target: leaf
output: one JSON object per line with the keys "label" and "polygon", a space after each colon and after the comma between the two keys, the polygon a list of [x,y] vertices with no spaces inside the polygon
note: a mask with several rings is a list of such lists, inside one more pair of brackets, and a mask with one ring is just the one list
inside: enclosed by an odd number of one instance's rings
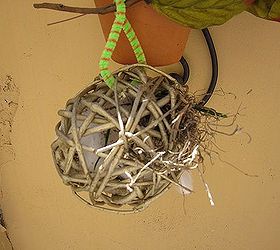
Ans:
{"label": "leaf", "polygon": [[266,19],[273,20],[279,19],[280,17],[280,0],[256,0],[254,4],[252,5],[251,6],[248,11],[255,15],[256,16]]}
{"label": "leaf", "polygon": [[199,29],[205,28],[209,26],[216,25],[220,25],[224,23],[230,19],[234,16],[244,11],[247,7],[242,0],[153,0],[152,4],[155,9],[162,13],[176,22],[192,28]]}

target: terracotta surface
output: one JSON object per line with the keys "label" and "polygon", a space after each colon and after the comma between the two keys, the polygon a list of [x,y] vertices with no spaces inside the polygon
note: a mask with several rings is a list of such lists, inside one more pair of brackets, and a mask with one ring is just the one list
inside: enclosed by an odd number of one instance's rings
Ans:
{"label": "terracotta surface", "polygon": [[[169,19],[155,11],[152,7],[144,2],[140,2],[127,9],[127,17],[135,31],[145,53],[148,64],[155,66],[160,66],[169,65],[178,62],[184,51],[190,30],[190,29],[169,20]],[[123,64],[129,64],[136,63],[136,59],[129,43],[123,31],[122,33],[119,42],[113,55],[113,59],[117,62]],[[114,13],[99,16],[106,40],[108,36],[115,17]],[[98,7],[107,5],[111,3],[111,0],[96,0],[95,2]]]}
{"label": "terracotta surface", "polygon": [[[243,108],[237,122],[253,139],[248,145],[248,136],[243,132],[234,137],[219,137],[216,142],[225,152],[221,152],[221,157],[244,171],[260,176],[256,178],[246,176],[214,157],[214,167],[207,161],[205,178],[212,192],[216,206],[212,208],[199,178],[194,172],[195,193],[183,199],[176,188],[171,189],[168,193],[156,201],[145,211],[136,215],[123,216],[102,212],[86,207],[73,197],[68,187],[63,185],[54,168],[50,151],[50,144],[55,138],[54,127],[58,119],[57,110],[64,106],[66,100],[88,84],[98,73],[98,60],[104,45],[104,41],[98,17],[88,16],[55,26],[46,26],[47,23],[74,16],[64,13],[33,10],[31,0],[0,1],[0,71],[1,79],[5,79],[5,75],[10,74],[19,90],[19,100],[15,120],[12,126],[12,136],[13,152],[11,146],[2,145],[0,149],[1,192],[0,201],[4,213],[8,231],[15,250],[53,250],[122,249],[128,250],[139,249],[240,249],[273,250],[279,249],[280,241],[280,183],[279,156],[280,93],[279,88],[280,51],[279,47],[280,33],[279,24],[258,19],[248,14],[237,17],[225,25],[211,29],[219,55],[220,71],[219,86],[226,92],[233,92],[237,98],[229,94],[225,96],[217,95],[212,99],[210,105],[224,112],[235,112],[241,102]],[[205,88],[211,71],[206,47],[199,31],[192,31],[185,53],[192,71],[190,84],[193,91]],[[90,6],[93,1],[81,0],[67,0],[64,4],[86,6]],[[171,65],[168,69],[179,69],[178,65]]]}

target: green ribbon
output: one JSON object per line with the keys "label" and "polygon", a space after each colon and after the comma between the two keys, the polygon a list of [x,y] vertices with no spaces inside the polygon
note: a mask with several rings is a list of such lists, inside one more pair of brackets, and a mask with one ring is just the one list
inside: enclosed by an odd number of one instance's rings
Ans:
{"label": "green ribbon", "polygon": [[146,61],[144,53],[139,41],[130,23],[126,17],[126,9],[125,0],[115,0],[116,8],[115,19],[110,32],[104,49],[99,62],[100,74],[103,79],[110,88],[113,88],[115,84],[115,79],[113,75],[109,69],[109,64],[111,59],[117,43],[119,39],[121,32],[123,29],[128,39],[136,57],[138,63],[146,64]]}

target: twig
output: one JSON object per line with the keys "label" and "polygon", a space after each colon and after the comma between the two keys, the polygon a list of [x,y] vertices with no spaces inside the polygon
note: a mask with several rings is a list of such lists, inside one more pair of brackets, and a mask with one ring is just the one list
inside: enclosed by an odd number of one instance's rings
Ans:
{"label": "twig", "polygon": [[146,164],[142,167],[138,173],[135,178],[132,179],[129,185],[132,186],[137,180],[143,171],[147,168],[155,161],[165,153],[166,152],[160,152]]}
{"label": "twig", "polygon": [[236,170],[245,175],[245,176],[252,177],[256,178],[259,177],[258,175],[254,174],[250,174],[237,167],[233,164],[229,162],[222,159],[220,155],[216,153],[218,157],[221,162],[226,164]]}
{"label": "twig", "polygon": [[204,185],[205,189],[206,192],[211,206],[215,206],[215,204],[213,198],[213,197],[210,190],[208,185],[204,179],[203,175],[199,168],[197,168],[199,175]]}
{"label": "twig", "polygon": [[[117,9],[116,8],[115,4],[112,4],[97,8],[91,8],[77,7],[67,6],[62,4],[54,3],[37,3],[33,4],[33,7],[37,9],[48,9],[58,11],[68,12],[72,13],[87,14],[101,14],[101,15],[113,12]],[[127,0],[126,2],[126,6],[128,7],[133,5],[143,0]]]}
{"label": "twig", "polygon": [[50,23],[47,24],[47,26],[50,26],[58,24],[69,21],[82,17],[88,14],[79,14],[79,15],[69,18],[57,21]]}

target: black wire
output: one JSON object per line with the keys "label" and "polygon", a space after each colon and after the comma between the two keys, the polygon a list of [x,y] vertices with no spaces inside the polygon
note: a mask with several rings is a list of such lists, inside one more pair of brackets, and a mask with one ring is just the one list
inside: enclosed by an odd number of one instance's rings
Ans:
{"label": "black wire", "polygon": [[208,29],[206,28],[204,29],[202,29],[203,34],[205,39],[208,46],[211,59],[212,67],[212,76],[208,89],[206,93],[202,99],[197,105],[197,107],[201,107],[205,105],[209,100],[214,92],[217,83],[218,75],[218,61],[215,47],[210,33]]}
{"label": "black wire", "polygon": [[[203,34],[208,47],[212,65],[212,75],[210,83],[206,93],[202,99],[195,107],[196,108],[200,108],[202,107],[208,102],[212,95],[215,89],[217,83],[218,75],[218,61],[215,47],[210,33],[208,29],[206,28],[201,30]],[[188,78],[189,80],[190,71],[189,66],[187,62],[183,56],[180,60],[180,62],[184,70],[183,77],[176,73],[170,73],[170,75],[176,79],[179,83],[184,85],[187,84]]]}
{"label": "black wire", "polygon": [[183,85],[187,84],[187,82],[189,79],[190,73],[190,69],[188,63],[184,57],[182,56],[179,62],[180,62],[183,68],[183,77],[176,73],[170,73],[170,77],[171,76],[176,79],[179,83]]}

